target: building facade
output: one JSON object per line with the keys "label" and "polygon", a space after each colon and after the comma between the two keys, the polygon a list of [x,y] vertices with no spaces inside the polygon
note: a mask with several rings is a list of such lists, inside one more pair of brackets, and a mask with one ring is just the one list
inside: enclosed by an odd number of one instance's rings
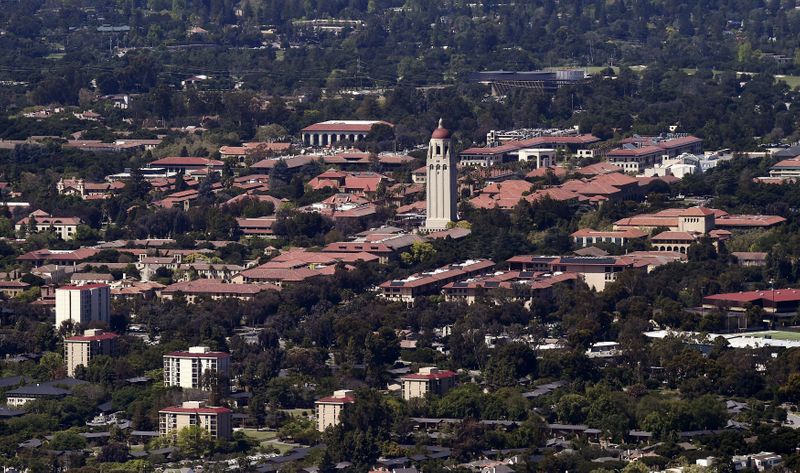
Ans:
{"label": "building facade", "polygon": [[424,397],[430,393],[434,395],[441,396],[445,395],[451,388],[455,386],[456,372],[446,370],[442,371],[434,367],[424,367],[419,369],[418,373],[405,376],[401,378],[403,385],[403,399],[408,400],[418,397]]}
{"label": "building facade", "polygon": [[231,419],[231,410],[227,408],[206,406],[203,401],[186,401],[180,406],[167,407],[159,411],[159,432],[161,436],[176,435],[181,429],[195,425],[199,426],[206,430],[213,439],[230,439],[232,434]]}
{"label": "building facade", "polygon": [[117,334],[112,332],[105,332],[99,329],[90,329],[84,331],[83,335],[70,337],[64,339],[65,358],[68,377],[74,377],[77,366],[82,366],[86,367],[93,358],[99,355],[112,355],[115,349]]}
{"label": "building facade", "polygon": [[353,143],[365,140],[375,125],[384,125],[389,127],[393,127],[392,123],[376,120],[331,120],[311,125],[301,130],[302,143],[306,146],[311,146],[318,147],[329,146],[343,142]]}
{"label": "building facade", "polygon": [[164,385],[180,387],[186,389],[210,390],[211,386],[207,377],[215,376],[227,385],[227,380],[229,376],[230,357],[228,353],[211,351],[209,347],[203,346],[190,347],[188,351],[170,352],[163,357],[164,365]]}
{"label": "building facade", "polygon": [[56,327],[60,327],[65,321],[71,321],[76,324],[85,325],[93,321],[109,322],[110,312],[110,286],[103,284],[89,284],[81,286],[64,286],[56,289],[56,311]]}
{"label": "building facade", "polygon": [[426,164],[427,168],[426,193],[426,219],[425,228],[429,231],[441,230],[446,229],[448,224],[457,220],[457,164],[451,148],[450,132],[444,128],[440,119],[438,127],[431,136]]}
{"label": "building facade", "polygon": [[83,223],[78,217],[55,217],[41,210],[37,210],[20,220],[15,225],[15,230],[18,234],[22,232],[35,233],[45,231],[52,231],[63,240],[71,240],[75,238],[77,227]]}
{"label": "building facade", "polygon": [[347,406],[356,402],[353,391],[347,390],[336,390],[332,396],[321,398],[315,402],[315,409],[317,428],[318,431],[323,432],[327,427],[338,425],[340,421],[341,414]]}

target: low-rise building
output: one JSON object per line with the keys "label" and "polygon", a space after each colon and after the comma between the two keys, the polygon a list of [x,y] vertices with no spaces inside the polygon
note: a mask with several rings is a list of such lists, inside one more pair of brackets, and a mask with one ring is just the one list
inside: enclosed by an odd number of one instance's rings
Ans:
{"label": "low-rise building", "polygon": [[95,357],[99,355],[112,355],[115,350],[116,341],[118,337],[117,333],[109,332],[105,332],[99,329],[88,329],[84,331],[83,335],[70,337],[64,339],[65,358],[68,376],[73,377],[78,366],[82,366],[87,367],[90,361]]}
{"label": "low-rise building", "polygon": [[305,146],[323,147],[343,142],[353,143],[365,140],[374,126],[381,125],[394,128],[392,124],[384,121],[374,120],[330,120],[314,124],[302,129],[301,134],[302,141]]}
{"label": "low-rise building", "polygon": [[193,304],[200,298],[205,298],[216,300],[231,298],[248,301],[254,299],[257,294],[267,290],[279,290],[278,286],[261,284],[260,285],[235,283],[227,283],[221,280],[209,279],[199,279],[197,280],[183,281],[172,284],[161,290],[159,295],[162,299],[171,300],[180,295],[184,296],[188,304]]}
{"label": "low-rise building", "polygon": [[709,309],[718,308],[722,308],[733,311],[745,311],[750,307],[754,306],[763,308],[764,312],[776,314],[787,314],[794,315],[800,307],[800,289],[765,289],[763,290],[716,294],[703,297],[703,307]]}
{"label": "low-rise building", "polygon": [[772,215],[732,215],[722,210],[703,207],[665,209],[653,214],[641,214],[617,220],[613,226],[614,230],[638,229],[644,231],[651,231],[657,228],[663,228],[671,231],[690,232],[702,234],[706,234],[714,229],[737,230],[744,230],[771,227],[787,221],[783,217]]}
{"label": "low-rise building", "polygon": [[180,387],[186,389],[194,389],[207,390],[220,380],[226,385],[229,377],[230,361],[230,354],[224,352],[212,351],[206,346],[191,347],[186,351],[179,351],[167,353],[163,356],[164,366],[164,385]]}
{"label": "low-rise building", "polygon": [[632,240],[638,240],[647,238],[647,234],[637,229],[632,229],[616,231],[601,231],[590,229],[580,229],[570,235],[575,245],[582,247],[592,246],[598,243],[609,243],[623,246]]}
{"label": "low-rise building", "polygon": [[15,232],[20,233],[24,232],[31,233],[36,233],[44,231],[52,231],[63,240],[71,240],[75,238],[77,227],[84,222],[78,217],[55,217],[41,210],[37,210],[15,223]]}
{"label": "low-rise building", "polygon": [[684,153],[697,154],[702,154],[702,139],[689,135],[666,135],[657,137],[635,136],[622,141],[622,147],[609,151],[606,155],[608,162],[621,168],[626,172],[638,174],[643,172],[647,168],[653,168],[657,165],[661,165],[664,159],[674,158]]}
{"label": "low-rise building", "polygon": [[413,304],[414,300],[419,297],[438,294],[446,284],[488,272],[494,265],[493,261],[482,259],[468,260],[462,263],[453,264],[427,272],[418,273],[403,279],[387,281],[379,285],[380,295],[390,300]]}
{"label": "low-rise building", "polygon": [[499,164],[524,160],[529,161],[536,161],[538,167],[544,167],[555,164],[555,158],[556,152],[560,151],[566,154],[583,157],[589,157],[594,156],[589,146],[600,141],[600,139],[591,135],[560,135],[556,136],[540,136],[527,139],[506,141],[497,146],[474,147],[463,150],[459,155],[459,164],[466,166],[474,166],[487,167]]}
{"label": "low-rise building", "polygon": [[42,249],[29,252],[19,256],[17,260],[21,262],[26,262],[36,267],[40,267],[46,265],[53,265],[61,267],[77,267],[77,265],[96,255],[100,250],[92,248],[81,248],[74,250],[60,250]]}
{"label": "low-rise building", "polygon": [[344,409],[357,401],[352,390],[336,390],[332,396],[324,397],[315,401],[315,411],[317,430],[321,432],[325,431],[329,427],[339,425],[341,415]]}
{"label": "low-rise building", "polygon": [[70,391],[53,386],[36,384],[22,387],[6,392],[6,404],[10,407],[20,407],[30,402],[41,399],[59,399],[65,397],[70,394]]}
{"label": "low-rise building", "polygon": [[768,253],[764,252],[731,252],[731,255],[737,259],[739,265],[743,266],[756,267],[762,267],[766,265],[767,261]]}
{"label": "low-rise building", "polygon": [[21,281],[11,280],[13,281],[0,280],[0,294],[2,294],[7,298],[12,298],[17,297],[26,291],[30,286],[29,284]]}
{"label": "low-rise building", "polygon": [[181,429],[192,426],[199,426],[206,430],[212,439],[230,439],[232,435],[231,416],[232,412],[229,408],[208,406],[202,401],[185,401],[182,405],[164,408],[159,411],[159,432],[161,436],[176,436]]}
{"label": "low-rise building", "polygon": [[183,157],[173,156],[159,159],[148,163],[147,167],[153,169],[163,169],[169,172],[181,172],[188,173],[194,171],[202,171],[209,172],[223,170],[224,162],[217,160],[201,157]]}
{"label": "low-rise building", "polygon": [[401,379],[403,386],[403,399],[408,400],[418,397],[424,397],[430,393],[437,396],[444,396],[451,388],[455,386],[456,376],[456,372],[445,370],[440,371],[437,367],[424,367],[419,369],[418,373],[404,376]]}
{"label": "low-rise building", "polygon": [[800,156],[780,161],[771,167],[769,173],[770,177],[775,178],[787,179],[788,178],[800,178]]}
{"label": "low-rise building", "polygon": [[623,257],[570,257],[562,256],[551,262],[551,270],[564,273],[576,273],[580,275],[582,280],[591,288],[599,292],[604,290],[607,285],[615,281],[620,273],[626,269],[635,267],[633,258]]}

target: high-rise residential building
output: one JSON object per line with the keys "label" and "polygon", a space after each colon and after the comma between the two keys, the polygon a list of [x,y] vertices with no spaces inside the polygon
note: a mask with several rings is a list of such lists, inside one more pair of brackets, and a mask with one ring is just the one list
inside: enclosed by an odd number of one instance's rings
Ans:
{"label": "high-rise residential building", "polygon": [[206,346],[189,347],[188,351],[171,352],[164,355],[164,386],[174,386],[189,389],[212,390],[211,382],[223,382],[226,386],[229,374],[230,357],[229,353],[212,351]]}
{"label": "high-rise residential building", "polygon": [[429,393],[439,396],[445,395],[451,388],[455,386],[456,373],[452,371],[443,370],[433,367],[424,367],[419,369],[418,373],[407,375],[401,378],[403,385],[403,399],[408,400],[418,397],[424,397]]}
{"label": "high-rise residential building", "polygon": [[167,407],[159,411],[159,432],[161,436],[176,435],[181,429],[195,425],[199,426],[205,429],[213,439],[230,439],[232,434],[231,419],[231,410],[227,408],[206,406],[204,401],[186,401],[180,406]]}
{"label": "high-rise residential building", "polygon": [[110,318],[110,287],[105,284],[88,284],[81,286],[63,286],[56,289],[56,327],[60,327],[63,322],[70,321],[76,324],[85,325],[93,321],[100,321],[108,323]]}
{"label": "high-rise residential building", "polygon": [[78,366],[88,366],[89,362],[95,357],[99,355],[112,355],[115,349],[117,334],[112,332],[105,332],[99,329],[90,329],[84,331],[83,335],[70,337],[64,339],[65,358],[67,370],[67,374],[70,378],[75,376],[75,371]]}
{"label": "high-rise residential building", "polygon": [[353,404],[356,400],[353,391],[347,390],[336,390],[332,396],[321,398],[315,402],[315,406],[317,425],[318,431],[323,432],[327,427],[338,425],[340,421],[341,414],[348,405]]}

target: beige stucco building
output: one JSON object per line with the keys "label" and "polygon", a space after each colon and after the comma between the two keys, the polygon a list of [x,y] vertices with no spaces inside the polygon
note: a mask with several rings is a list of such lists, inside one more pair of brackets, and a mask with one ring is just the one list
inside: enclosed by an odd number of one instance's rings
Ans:
{"label": "beige stucco building", "polygon": [[318,431],[323,432],[327,427],[338,425],[341,414],[346,407],[356,401],[354,395],[353,391],[347,390],[336,390],[332,396],[321,398],[315,402],[315,407],[317,426]]}
{"label": "beige stucco building", "polygon": [[424,397],[429,393],[439,396],[446,394],[451,388],[455,386],[456,372],[446,370],[442,371],[434,367],[423,367],[415,374],[408,375],[401,378],[403,385],[403,399],[408,400],[418,397]]}
{"label": "beige stucco building", "polygon": [[112,355],[114,351],[118,334],[111,332],[105,332],[99,329],[90,329],[84,331],[83,335],[70,337],[64,339],[65,358],[67,370],[67,374],[70,378],[75,376],[75,371],[78,366],[88,366],[89,362],[95,357],[99,355]]}
{"label": "beige stucco building", "polygon": [[180,406],[167,407],[159,411],[159,432],[161,436],[176,435],[181,429],[195,425],[201,426],[215,439],[219,438],[230,439],[232,434],[231,419],[231,410],[227,408],[206,406],[204,401],[186,401]]}

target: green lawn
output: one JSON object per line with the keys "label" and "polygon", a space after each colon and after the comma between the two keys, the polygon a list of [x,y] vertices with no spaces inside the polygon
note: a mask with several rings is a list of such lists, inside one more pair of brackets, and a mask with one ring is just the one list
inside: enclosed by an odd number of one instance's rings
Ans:
{"label": "green lawn", "polygon": [[292,450],[296,447],[296,445],[284,443],[277,439],[277,432],[273,431],[259,431],[255,429],[251,429],[242,429],[245,435],[259,442],[262,447],[267,447],[267,446],[275,448],[282,454]]}
{"label": "green lawn", "polygon": [[248,429],[242,429],[242,431],[249,437],[255,440],[260,441],[274,440],[273,439],[277,438],[277,432],[273,431],[267,431],[263,430],[261,431],[254,429]]}
{"label": "green lawn", "polygon": [[771,336],[771,338],[778,340],[786,340],[795,341],[800,340],[800,332],[784,331],[764,331],[762,332],[758,332],[748,333],[745,335],[755,337],[762,338],[766,336]]}

